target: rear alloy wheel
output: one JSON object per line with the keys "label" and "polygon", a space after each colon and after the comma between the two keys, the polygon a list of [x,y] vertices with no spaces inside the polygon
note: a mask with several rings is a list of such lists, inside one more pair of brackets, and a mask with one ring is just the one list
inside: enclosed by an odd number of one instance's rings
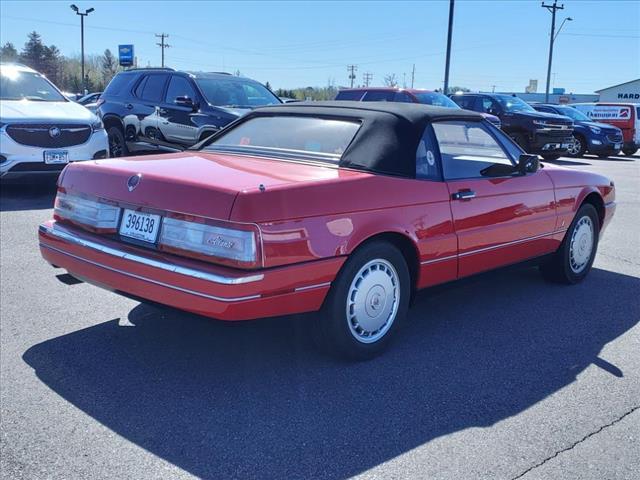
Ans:
{"label": "rear alloy wheel", "polygon": [[366,245],[354,253],[345,264],[333,284],[322,311],[317,318],[319,334],[322,346],[331,353],[351,359],[364,360],[376,356],[387,347],[393,335],[404,318],[408,309],[410,294],[410,277],[406,262],[401,252],[393,244],[377,241]]}
{"label": "rear alloy wheel", "polygon": [[551,281],[570,284],[578,283],[584,279],[591,269],[597,249],[599,233],[599,220],[597,212],[594,206],[588,203],[581,206],[572,222],[558,251],[544,263],[540,267],[545,278]]}
{"label": "rear alloy wheel", "polygon": [[116,126],[113,126],[108,129],[107,133],[108,137],[109,150],[110,158],[127,156],[128,152],[124,136],[120,128]]}
{"label": "rear alloy wheel", "polygon": [[586,152],[586,143],[584,139],[581,135],[574,135],[570,144],[567,150],[567,156],[574,158],[579,158],[583,156]]}

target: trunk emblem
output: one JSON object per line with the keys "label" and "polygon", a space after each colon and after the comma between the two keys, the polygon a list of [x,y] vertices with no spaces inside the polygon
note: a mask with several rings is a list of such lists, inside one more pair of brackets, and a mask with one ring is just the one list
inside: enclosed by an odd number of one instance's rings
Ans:
{"label": "trunk emblem", "polygon": [[128,179],[127,183],[127,187],[129,192],[133,191],[139,184],[141,180],[142,174],[138,173],[138,174],[132,176]]}

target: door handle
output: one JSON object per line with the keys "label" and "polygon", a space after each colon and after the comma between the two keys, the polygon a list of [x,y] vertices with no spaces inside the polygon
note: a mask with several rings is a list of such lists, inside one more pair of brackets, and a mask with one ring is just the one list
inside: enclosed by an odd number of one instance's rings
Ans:
{"label": "door handle", "polygon": [[133,109],[133,105],[130,103],[126,104],[125,107],[129,110]]}
{"label": "door handle", "polygon": [[452,194],[452,199],[455,200],[468,200],[473,198],[477,195],[474,191],[468,190],[463,190]]}

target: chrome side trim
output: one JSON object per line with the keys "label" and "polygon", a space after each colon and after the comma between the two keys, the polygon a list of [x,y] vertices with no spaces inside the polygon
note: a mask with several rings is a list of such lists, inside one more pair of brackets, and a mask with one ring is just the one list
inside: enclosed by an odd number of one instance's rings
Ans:
{"label": "chrome side trim", "polygon": [[249,283],[263,280],[264,274],[253,274],[241,277],[228,277],[172,264],[167,262],[159,261],[113,248],[88,240],[83,239],[66,232],[59,228],[50,228],[40,224],[39,231],[41,232],[56,237],[73,244],[87,248],[119,258],[171,272],[215,283],[226,285],[233,285]]}
{"label": "chrome side trim", "polygon": [[295,292],[299,292],[313,289],[326,287],[331,285],[331,282],[325,282],[323,283],[295,288],[294,290]]}
{"label": "chrome side trim", "polygon": [[454,255],[442,257],[421,262],[421,265],[426,265],[457,258],[485,252],[530,241],[566,232],[567,229],[556,230],[556,231],[529,237],[499,244]]}
{"label": "chrome side trim", "polygon": [[457,255],[452,255],[429,260],[421,262],[421,265],[426,265],[440,262],[448,260],[455,259],[459,256],[456,254]]}
{"label": "chrome side trim", "polygon": [[500,244],[466,252],[459,254],[459,257],[463,257],[475,254],[493,250],[522,243],[529,241],[538,239],[554,235],[560,233],[565,232],[566,229],[556,231],[538,235],[529,237]]}
{"label": "chrome side trim", "polygon": [[48,245],[41,243],[39,247],[51,250],[64,255],[71,257],[75,259],[104,269],[143,281],[174,290],[212,300],[224,302],[235,302],[262,298],[259,294],[241,297],[219,297],[165,283],[118,269],[80,257]]}

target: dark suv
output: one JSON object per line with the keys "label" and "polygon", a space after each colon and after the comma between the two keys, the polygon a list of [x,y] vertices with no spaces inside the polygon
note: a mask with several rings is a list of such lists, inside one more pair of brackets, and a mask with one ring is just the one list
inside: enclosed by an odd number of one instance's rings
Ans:
{"label": "dark suv", "polygon": [[465,93],[452,95],[451,98],[464,109],[487,113],[498,116],[501,121],[503,130],[528,153],[541,155],[544,159],[555,159],[567,153],[573,142],[573,121],[569,118],[564,116],[538,112],[521,99],[513,95],[485,93]]}
{"label": "dark suv", "polygon": [[258,82],[224,73],[185,72],[159,68],[129,70],[117,74],[111,81],[98,101],[98,115],[102,120],[108,133],[110,154],[114,158],[134,151],[183,149],[197,143],[256,107],[281,103],[277,96]]}
{"label": "dark suv", "polygon": [[568,105],[548,104],[537,104],[532,104],[534,109],[541,112],[563,115],[573,119],[574,123],[574,141],[572,145],[569,149],[568,155],[572,157],[581,157],[586,153],[597,155],[601,158],[606,158],[612,155],[618,155],[623,145],[623,135],[621,130],[615,126],[608,124],[594,122],[582,112]]}

